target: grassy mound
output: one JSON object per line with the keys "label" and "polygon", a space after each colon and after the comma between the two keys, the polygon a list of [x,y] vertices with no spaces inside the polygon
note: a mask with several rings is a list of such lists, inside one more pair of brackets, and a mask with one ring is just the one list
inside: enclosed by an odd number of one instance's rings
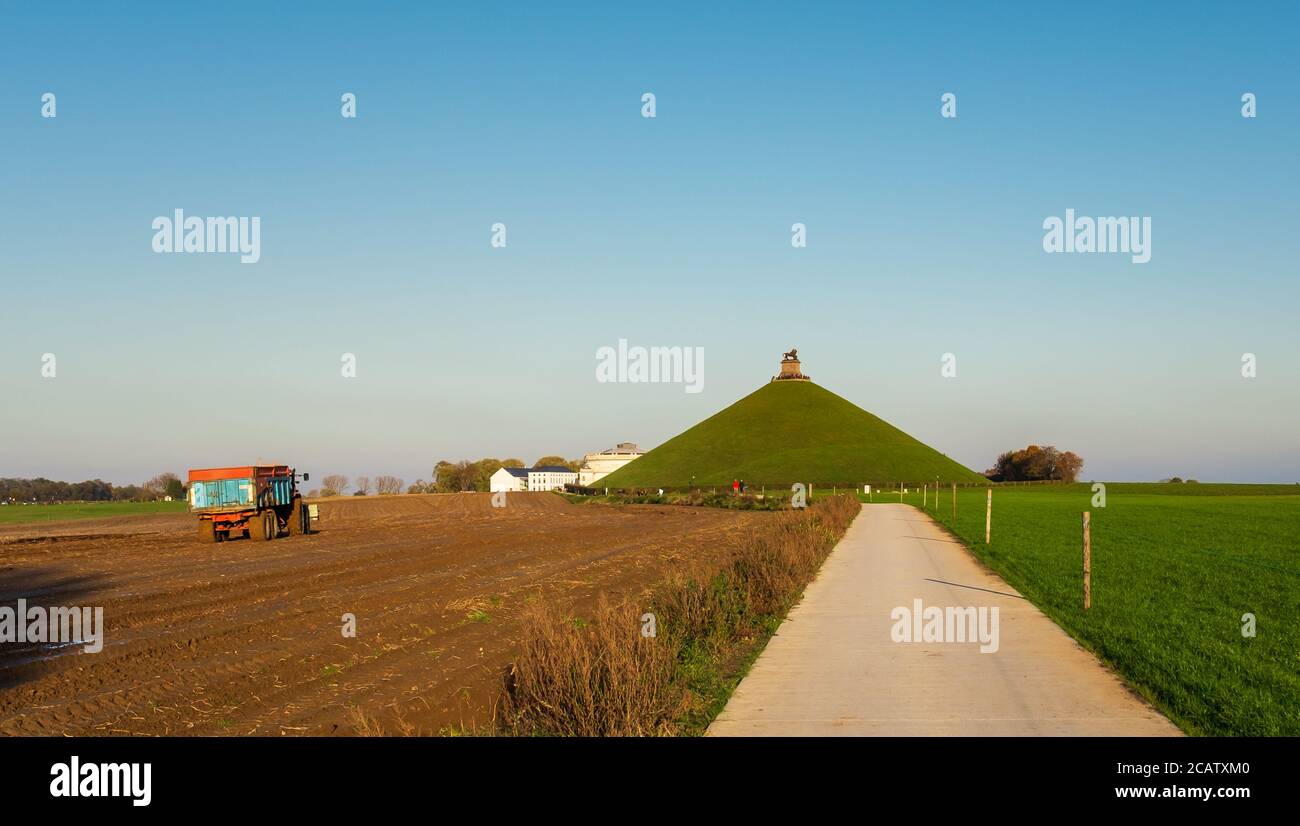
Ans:
{"label": "grassy mound", "polygon": [[983,481],[983,477],[850,402],[811,382],[772,382],[670,440],[599,481],[600,488],[685,487],[693,483],[701,486],[729,485],[734,478],[744,478],[750,486],[788,486],[793,482],[847,485],[934,481],[966,483]]}

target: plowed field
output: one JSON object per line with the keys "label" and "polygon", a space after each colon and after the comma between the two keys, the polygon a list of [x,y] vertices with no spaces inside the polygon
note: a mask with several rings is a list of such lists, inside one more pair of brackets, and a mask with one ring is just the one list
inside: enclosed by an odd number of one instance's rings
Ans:
{"label": "plowed field", "polygon": [[[676,560],[717,553],[772,514],[667,506],[575,506],[552,494],[511,494],[505,508],[492,508],[489,494],[377,497],[323,500],[317,533],[262,542],[239,540],[209,545],[198,542],[192,516],[148,516],[0,529],[0,605],[103,606],[106,630],[103,651],[92,654],[75,645],[0,643],[0,733],[14,735],[322,735],[355,733],[378,721],[385,732],[431,733],[486,724],[514,643],[514,616],[525,599],[557,600],[582,612],[600,594],[639,594],[659,581]],[[356,637],[342,634],[344,613],[356,618]]]}

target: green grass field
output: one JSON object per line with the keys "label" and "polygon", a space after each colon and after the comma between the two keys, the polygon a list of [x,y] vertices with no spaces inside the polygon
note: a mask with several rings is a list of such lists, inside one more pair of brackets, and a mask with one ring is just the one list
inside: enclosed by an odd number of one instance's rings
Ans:
{"label": "green grass field", "polygon": [[[991,545],[984,545],[985,490],[958,489],[958,517],[953,525],[951,489],[941,491],[936,508],[932,491],[927,511],[971,547],[974,553],[1189,733],[1200,735],[1300,735],[1300,487],[1293,485],[1172,485],[1113,483],[1106,486],[1106,508],[1093,507],[1090,484],[994,488]],[[1091,511],[1092,565],[1092,608],[1082,609],[1082,511]],[[1256,637],[1243,637],[1243,614],[1256,616]],[[869,498],[875,502],[898,502],[898,495],[879,492]],[[920,507],[921,492],[913,491],[902,500]]]}
{"label": "green grass field", "polygon": [[187,508],[187,503],[183,501],[170,502],[106,502],[51,504],[47,505],[37,504],[11,504],[0,507],[0,524],[13,524],[122,516],[148,514],[183,513]]}

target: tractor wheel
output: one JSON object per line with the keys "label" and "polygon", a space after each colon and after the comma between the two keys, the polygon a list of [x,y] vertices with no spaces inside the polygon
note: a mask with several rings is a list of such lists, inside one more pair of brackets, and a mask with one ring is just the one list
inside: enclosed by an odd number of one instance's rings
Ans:
{"label": "tractor wheel", "polygon": [[310,519],[306,504],[299,499],[295,499],[287,521],[288,525],[288,534],[293,535],[306,534],[310,532]]}
{"label": "tractor wheel", "polygon": [[265,518],[266,512],[261,512],[253,515],[248,518],[247,525],[247,530],[250,539],[256,541],[270,540],[267,522]]}
{"label": "tractor wheel", "polygon": [[218,533],[215,529],[215,523],[210,520],[199,520],[198,533],[200,541],[206,543],[214,543],[219,541]]}
{"label": "tractor wheel", "polygon": [[279,525],[278,518],[274,510],[267,509],[263,514],[263,518],[265,521],[265,532],[267,540],[276,539],[279,533]]}

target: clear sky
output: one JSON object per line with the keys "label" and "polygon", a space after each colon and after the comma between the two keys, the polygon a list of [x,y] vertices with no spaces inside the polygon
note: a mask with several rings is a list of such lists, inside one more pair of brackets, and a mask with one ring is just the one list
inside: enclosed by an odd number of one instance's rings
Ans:
{"label": "clear sky", "polygon": [[[427,478],[438,458],[577,456],[627,440],[651,447],[755,389],[777,371],[781,352],[796,346],[814,380],[979,471],[1001,451],[1039,442],[1082,454],[1085,478],[1151,480],[1172,475],[1224,481],[1300,481],[1300,287],[1297,268],[1300,111],[1296,4],[736,4],[311,4],[5,5],[0,24],[0,475],[138,482],[161,471],[277,459],[311,471]],[[1088,216],[1150,216],[1153,257],[1140,266],[1121,254],[1045,254],[1043,220],[1069,209]],[[196,216],[260,216],[261,261],[246,265],[230,254],[155,254],[152,221],[179,209]],[[704,347],[704,387],[596,382],[596,351],[623,338],[633,345]],[[940,95],[957,95],[957,118],[940,117]],[[807,225],[807,248],[791,247],[792,223]],[[357,378],[341,377],[341,354],[356,354]],[[357,95],[357,118],[340,116],[344,92]],[[43,93],[56,94],[57,117],[41,118]],[[1257,118],[1240,116],[1245,92],[1257,95]],[[1245,352],[1257,355],[1257,378],[1240,376]],[[493,223],[507,225],[507,247],[490,245]],[[940,376],[942,354],[956,355],[957,377]],[[43,353],[56,355],[56,378],[41,377]],[[656,95],[656,118],[642,118],[643,93]]]}

